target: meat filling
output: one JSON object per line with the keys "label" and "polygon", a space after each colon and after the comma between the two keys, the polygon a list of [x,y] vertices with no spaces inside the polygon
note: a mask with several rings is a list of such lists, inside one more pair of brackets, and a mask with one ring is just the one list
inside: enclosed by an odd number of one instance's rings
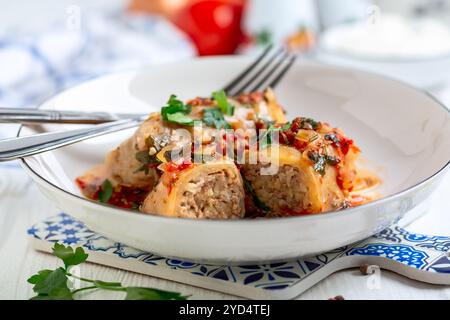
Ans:
{"label": "meat filling", "polygon": [[305,183],[306,177],[305,173],[295,167],[287,165],[281,166],[276,175],[260,175],[260,170],[265,165],[247,165],[242,169],[245,178],[252,186],[255,194],[262,203],[270,209],[270,215],[285,215],[291,211],[300,213],[308,211],[312,209],[312,205],[308,195],[310,191],[307,183]]}
{"label": "meat filling", "polygon": [[183,194],[183,199],[180,204],[179,211],[182,216],[193,218],[226,219],[242,218],[243,212],[243,201],[244,195],[239,183],[231,177],[228,171],[223,170],[219,172],[209,174],[205,177],[197,178],[192,179],[189,183],[186,190]]}
{"label": "meat filling", "polygon": [[245,214],[245,207],[244,203],[245,195],[241,177],[238,170],[235,166],[217,164],[215,165],[201,165],[194,168],[181,172],[179,177],[174,180],[167,172],[162,176],[158,184],[145,200],[141,210],[145,213],[184,218],[203,219],[236,219],[243,218]]}

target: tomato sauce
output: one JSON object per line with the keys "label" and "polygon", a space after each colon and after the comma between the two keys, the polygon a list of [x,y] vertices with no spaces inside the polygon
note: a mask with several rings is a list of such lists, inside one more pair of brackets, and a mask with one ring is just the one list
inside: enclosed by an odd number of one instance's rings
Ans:
{"label": "tomato sauce", "polygon": [[167,163],[163,164],[160,168],[164,171],[169,174],[167,180],[164,181],[164,182],[168,189],[168,191],[169,195],[172,191],[174,185],[178,179],[179,174],[183,171],[194,167],[193,163],[189,161],[183,161],[183,162],[179,164],[172,162]]}
{"label": "tomato sauce", "polygon": [[[139,207],[144,201],[148,194],[148,190],[127,187],[125,186],[118,185],[113,188],[111,196],[108,200],[107,203],[114,206],[127,209],[138,209]],[[76,183],[80,189],[83,194],[88,198],[92,200],[99,201],[99,195],[101,191],[101,185],[90,185],[80,179],[76,179]]]}
{"label": "tomato sauce", "polygon": [[309,210],[305,209],[306,210],[296,211],[290,208],[285,208],[282,210],[286,217],[287,216],[305,216],[313,214],[314,213]]}

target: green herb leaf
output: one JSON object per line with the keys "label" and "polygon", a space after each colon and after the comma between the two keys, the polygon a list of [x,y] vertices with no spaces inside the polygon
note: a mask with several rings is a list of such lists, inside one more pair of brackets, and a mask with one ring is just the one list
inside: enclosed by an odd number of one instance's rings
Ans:
{"label": "green herb leaf", "polygon": [[190,105],[185,105],[182,101],[178,100],[175,95],[171,95],[168,101],[166,106],[162,107],[161,112],[162,117],[164,121],[165,121],[182,125],[193,125],[193,119],[192,119],[186,115],[191,114],[192,108]]}
{"label": "green herb leaf", "polygon": [[194,122],[194,120],[185,114],[181,112],[176,112],[178,113],[168,114],[167,115],[167,121],[170,122],[180,124],[180,125],[193,126]]}
{"label": "green herb leaf", "polygon": [[326,162],[325,157],[317,153],[311,153],[311,151],[308,155],[309,159],[314,162],[314,170],[320,174],[321,175],[325,175],[326,171]]}
{"label": "green herb leaf", "polygon": [[147,151],[140,151],[135,154],[136,161],[137,159],[140,163],[148,165],[151,161],[151,157]]}
{"label": "green herb leaf", "polygon": [[65,247],[64,245],[56,243],[53,248],[53,254],[64,262],[65,267],[66,271],[71,266],[79,265],[87,260],[88,254],[86,254],[83,248],[79,247],[77,247],[75,251],[74,251],[72,247],[69,246]]}
{"label": "green herb leaf", "polygon": [[149,165],[151,160],[151,158],[147,151],[138,151],[134,156],[138,162],[139,161],[142,165],[140,168],[133,172],[133,173],[137,173],[143,171],[147,175],[150,171]]}
{"label": "green herb leaf", "polygon": [[263,202],[261,201],[254,190],[254,189],[250,181],[248,181],[242,174],[242,177],[244,184],[245,191],[251,196],[252,200],[256,207],[260,209],[264,212],[266,213],[270,212],[270,208]]}
{"label": "green herb leaf", "polygon": [[37,293],[40,299],[72,299],[71,295],[70,290],[67,285],[68,278],[66,272],[63,268],[59,268],[55,270],[50,272],[40,273],[41,277],[37,281],[32,290]]}
{"label": "green herb leaf", "polygon": [[282,127],[278,128],[273,125],[275,124],[271,124],[267,130],[260,138],[261,143],[260,147],[263,148],[265,148],[273,144],[273,140],[272,140],[274,132],[277,131],[281,132],[289,130],[291,127],[291,123],[287,123]]}
{"label": "green herb leaf", "polygon": [[100,202],[104,203],[108,203],[112,195],[113,191],[113,187],[111,182],[107,179],[103,182],[103,183],[100,190],[98,195],[99,199]]}
{"label": "green herb leaf", "polygon": [[120,282],[107,282],[99,280],[95,280],[93,283],[95,286],[101,289],[107,289],[115,287],[120,287],[122,286]]}
{"label": "green herb leaf", "polygon": [[127,287],[126,290],[127,294],[124,300],[186,300],[188,297],[183,296],[179,293],[163,291],[161,290],[149,288],[135,287]]}
{"label": "green herb leaf", "polygon": [[286,123],[283,127],[282,126],[280,130],[282,131],[286,131],[290,129],[292,125],[292,124],[288,122],[289,123]]}
{"label": "green herb leaf", "polygon": [[146,175],[149,173],[149,166],[152,164],[159,164],[160,162],[156,155],[152,156],[149,155],[148,151],[140,151],[135,154],[135,156],[136,160],[143,164],[142,165],[142,166],[135,171],[134,170],[134,174],[139,172],[144,171]]}
{"label": "green herb leaf", "polygon": [[322,155],[317,152],[310,152],[308,153],[308,157],[314,164],[314,170],[320,174],[325,176],[326,170],[326,165],[332,165],[332,166],[336,165],[340,163],[340,160],[336,157],[326,155]]}
{"label": "green herb leaf", "polygon": [[52,290],[51,290],[50,294],[39,294],[36,296],[31,298],[30,300],[73,300],[73,295],[70,289],[66,288],[56,288]]}
{"label": "green herb leaf", "polygon": [[272,142],[273,129],[273,125],[271,125],[263,134],[259,139],[261,149],[267,148],[268,146],[272,145],[273,141]]}
{"label": "green herb leaf", "polygon": [[340,159],[336,157],[327,155],[325,156],[327,164],[333,166],[338,165],[340,163]]}
{"label": "green herb leaf", "polygon": [[301,129],[317,130],[319,126],[319,122],[315,121],[314,119],[308,118],[302,118],[300,126],[301,126]]}
{"label": "green herb leaf", "polygon": [[324,136],[325,140],[331,141],[338,147],[340,147],[340,142],[341,142],[337,135],[335,134],[327,134]]}
{"label": "green herb leaf", "polygon": [[217,129],[230,129],[232,128],[229,123],[225,120],[222,112],[217,108],[211,108],[209,109],[204,109],[203,112],[203,121],[207,126],[214,127]]}
{"label": "green herb leaf", "polygon": [[47,270],[42,270],[40,271],[36,274],[30,277],[27,281],[28,283],[32,284],[36,284],[45,280],[52,271],[53,270],[49,270],[45,269]]}
{"label": "green herb leaf", "polygon": [[[99,289],[115,291],[123,291],[127,293],[126,300],[184,300],[188,298],[178,293],[149,288],[129,287],[123,287],[120,282],[107,282],[99,280],[94,280],[83,278],[79,278],[69,273],[68,268],[86,261],[88,256],[81,247],[77,247],[74,251],[70,246],[66,246],[56,243],[53,248],[53,254],[64,261],[65,268],[60,267],[55,270],[42,270],[28,279],[29,283],[34,285],[33,290],[37,295],[31,298],[31,300],[74,300],[74,294],[80,291],[95,289]],[[77,278],[94,285],[71,291],[68,285],[68,281],[72,278]]]}
{"label": "green herb leaf", "polygon": [[215,99],[219,108],[222,112],[222,113],[226,115],[233,116],[235,107],[229,103],[226,94],[222,89],[221,91],[215,92],[212,94],[214,99]]}

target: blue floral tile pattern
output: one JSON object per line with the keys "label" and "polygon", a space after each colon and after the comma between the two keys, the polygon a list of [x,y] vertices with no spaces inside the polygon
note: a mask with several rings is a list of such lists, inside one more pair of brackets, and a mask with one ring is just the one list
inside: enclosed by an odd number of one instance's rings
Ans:
{"label": "blue floral tile pattern", "polygon": [[269,264],[236,266],[202,264],[167,258],[132,248],[124,244],[112,241],[87,229],[83,224],[63,213],[62,213],[35,225],[28,229],[29,236],[47,242],[60,242],[68,245],[79,246],[84,246],[88,251],[111,255],[121,259],[132,259],[145,264],[149,268],[160,267],[183,272],[195,277],[205,277],[213,281],[226,281],[233,284],[269,292],[280,292],[297,286],[306,278],[339,260],[356,256],[371,257],[381,257],[417,270],[441,274],[450,274],[450,260],[447,255],[450,244],[450,237],[428,236],[410,233],[396,226],[391,227],[368,239],[356,244],[340,248],[309,258]]}
{"label": "blue floral tile pattern", "polygon": [[394,228],[389,228],[374,236],[374,238],[388,240],[388,241],[400,243],[400,242],[405,241],[415,243],[419,247],[432,249],[443,252],[447,252],[450,251],[450,237],[438,236],[430,236],[418,234],[411,233],[397,226],[393,227]]}
{"label": "blue floral tile pattern", "polygon": [[356,247],[347,252],[347,256],[356,255],[377,256],[387,258],[396,261],[400,262],[409,266],[414,267],[419,269],[426,265],[428,256],[425,252],[418,250],[411,246],[404,245],[380,244],[368,244],[362,247]]}

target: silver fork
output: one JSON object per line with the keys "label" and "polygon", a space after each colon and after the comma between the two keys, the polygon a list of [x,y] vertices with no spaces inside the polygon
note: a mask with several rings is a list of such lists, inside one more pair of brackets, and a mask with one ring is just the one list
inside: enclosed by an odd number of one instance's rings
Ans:
{"label": "silver fork", "polygon": [[[45,133],[22,137],[11,138],[0,141],[0,161],[9,161],[34,155],[79,142],[85,140],[110,133],[127,129],[138,126],[147,116],[139,115],[133,118],[100,124],[87,128],[58,132]],[[254,62],[223,88],[227,95],[234,96],[243,93],[251,92],[264,89],[270,87],[274,88],[284,76],[296,60],[296,55],[290,53],[283,49],[274,49],[273,46],[268,46],[261,55],[256,58]]]}

